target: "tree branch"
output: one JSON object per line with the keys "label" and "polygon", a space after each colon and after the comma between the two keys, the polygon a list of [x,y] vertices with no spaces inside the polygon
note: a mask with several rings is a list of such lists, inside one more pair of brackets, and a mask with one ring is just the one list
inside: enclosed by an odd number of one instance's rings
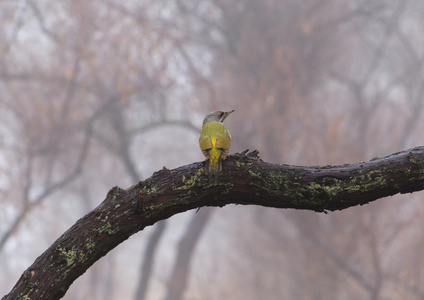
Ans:
{"label": "tree branch", "polygon": [[362,205],[380,198],[400,193],[410,193],[424,189],[424,147],[417,147],[380,158],[376,158],[366,162],[339,166],[309,167],[271,164],[258,159],[256,151],[246,154],[246,152],[232,155],[223,163],[223,170],[216,185],[210,184],[204,173],[203,162],[194,163],[172,170],[164,168],[148,179],[124,190],[116,186],[109,191],[104,201],[91,212],[79,220],[50,246],[23,274],[11,292],[2,299],[58,299],[62,297],[74,280],[80,276],[95,262],[133,234],[160,220],[166,219],[175,214],[203,206],[224,206],[228,204],[251,204],[279,208],[307,209],[321,212],[339,210],[358,205]]}

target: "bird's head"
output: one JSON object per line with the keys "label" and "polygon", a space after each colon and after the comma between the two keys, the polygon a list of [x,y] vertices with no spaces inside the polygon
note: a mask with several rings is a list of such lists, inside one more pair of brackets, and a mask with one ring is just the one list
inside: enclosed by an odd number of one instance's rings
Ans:
{"label": "bird's head", "polygon": [[208,122],[218,122],[222,123],[226,118],[229,115],[233,112],[235,111],[233,110],[227,112],[221,111],[214,111],[208,114],[204,119],[203,124],[207,123]]}

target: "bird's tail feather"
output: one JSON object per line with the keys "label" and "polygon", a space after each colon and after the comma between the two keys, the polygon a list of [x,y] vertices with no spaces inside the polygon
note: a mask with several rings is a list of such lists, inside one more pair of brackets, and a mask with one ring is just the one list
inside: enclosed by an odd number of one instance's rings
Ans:
{"label": "bird's tail feather", "polygon": [[222,162],[221,160],[222,150],[215,147],[213,147],[213,148],[209,150],[209,157],[206,163],[205,169],[205,173],[209,176],[209,181],[212,182],[217,183],[218,175],[219,173],[222,169]]}
{"label": "bird's tail feather", "polygon": [[222,169],[222,161],[220,160],[212,165],[209,160],[206,161],[205,170],[205,174],[208,175],[210,183],[211,182],[217,183],[218,176]]}

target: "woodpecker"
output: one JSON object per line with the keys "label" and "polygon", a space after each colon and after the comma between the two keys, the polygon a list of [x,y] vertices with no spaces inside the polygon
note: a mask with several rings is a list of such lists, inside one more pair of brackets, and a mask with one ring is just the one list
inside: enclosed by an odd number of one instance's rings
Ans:
{"label": "woodpecker", "polygon": [[222,170],[222,160],[225,160],[229,152],[231,141],[231,136],[229,132],[222,123],[234,110],[226,112],[220,111],[215,111],[210,113],[204,118],[201,132],[199,138],[199,144],[202,151],[206,158],[205,174],[209,176],[210,182],[213,178],[216,183],[219,172]]}

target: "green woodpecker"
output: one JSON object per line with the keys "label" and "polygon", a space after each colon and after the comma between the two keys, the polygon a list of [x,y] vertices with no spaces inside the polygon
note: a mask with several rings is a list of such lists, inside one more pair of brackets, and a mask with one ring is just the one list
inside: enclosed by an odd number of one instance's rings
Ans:
{"label": "green woodpecker", "polygon": [[210,113],[204,118],[201,132],[199,138],[200,147],[206,158],[205,173],[209,176],[209,180],[212,180],[212,178],[216,181],[219,173],[222,169],[222,160],[225,160],[228,155],[231,142],[231,136],[228,130],[224,127],[223,122],[229,114],[231,114],[234,110],[226,112],[220,111],[215,111]]}

